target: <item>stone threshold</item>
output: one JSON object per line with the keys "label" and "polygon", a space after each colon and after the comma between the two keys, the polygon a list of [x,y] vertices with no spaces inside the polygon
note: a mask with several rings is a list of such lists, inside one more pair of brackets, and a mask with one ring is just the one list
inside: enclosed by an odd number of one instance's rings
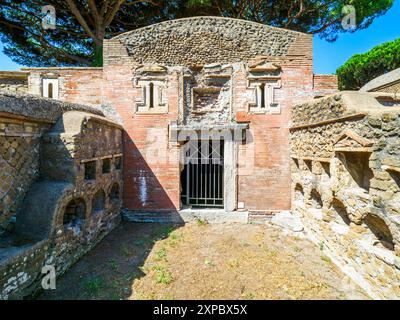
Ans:
{"label": "stone threshold", "polygon": [[248,217],[249,215],[247,211],[236,211],[228,212],[223,209],[211,209],[203,208],[197,209],[190,208],[174,211],[140,211],[122,210],[122,216],[125,221],[140,223],[173,223],[182,224],[199,220],[203,220],[212,223],[248,223]]}

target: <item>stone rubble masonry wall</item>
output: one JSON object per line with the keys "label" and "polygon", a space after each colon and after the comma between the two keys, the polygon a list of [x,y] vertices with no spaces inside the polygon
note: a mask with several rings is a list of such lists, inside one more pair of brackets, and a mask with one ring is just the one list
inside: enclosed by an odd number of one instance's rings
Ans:
{"label": "stone rubble masonry wall", "polygon": [[0,77],[0,90],[6,90],[11,92],[22,93],[28,93],[28,83],[27,79],[5,79]]}
{"label": "stone rubble masonry wall", "polygon": [[379,92],[395,93],[399,95],[400,93],[400,81],[393,83],[387,86],[381,87],[374,90],[372,91]]}
{"label": "stone rubble masonry wall", "polygon": [[22,70],[29,72],[29,93],[38,95],[42,95],[42,78],[47,76],[54,77],[59,79],[59,100],[66,101],[73,103],[79,103],[93,105],[98,105],[102,103],[102,81],[103,75],[102,68],[69,67],[61,68],[53,67],[55,68],[23,68]]}
{"label": "stone rubble masonry wall", "polygon": [[[180,145],[169,142],[169,124],[182,118],[183,100],[183,76],[186,69],[198,70],[207,64],[229,64],[234,67],[232,86],[232,114],[244,112],[250,121],[250,142],[238,146],[238,161],[245,165],[254,162],[250,151],[255,149],[254,158],[255,167],[250,171],[245,168],[238,168],[237,173],[238,201],[245,202],[245,210],[268,212],[290,208],[289,124],[291,116],[291,106],[296,102],[305,101],[313,97],[313,75],[312,36],[305,34],[274,28],[259,24],[232,19],[203,17],[166,22],[130,32],[104,42],[103,93],[105,104],[114,106],[121,116],[125,128],[124,141],[125,170],[124,177],[124,208],[131,210],[180,210],[180,171],[178,159],[180,150]],[[275,90],[275,98],[281,107],[281,114],[248,114],[249,94],[247,87],[247,67],[249,60],[261,55],[268,61],[282,65],[282,88]],[[168,114],[135,114],[135,100],[140,99],[140,91],[133,89],[134,69],[143,64],[155,64],[165,66],[168,70]],[[150,161],[148,155],[154,154],[155,149],[158,153],[157,162]],[[210,117],[201,124],[210,126],[213,122]]]}
{"label": "stone rubble masonry wall", "polygon": [[343,92],[331,96],[295,106],[293,110],[293,125],[291,129],[292,209],[301,215],[307,231],[312,239],[323,247],[325,251],[338,265],[373,297],[391,299],[400,297],[400,148],[400,107],[385,107],[376,100],[377,95],[353,92]]}
{"label": "stone rubble masonry wall", "polygon": [[120,40],[125,46],[129,54],[139,63],[155,63],[173,66],[178,65],[202,65],[212,63],[216,61],[220,63],[229,63],[245,61],[256,56],[286,56],[298,37],[308,36],[295,32],[246,21],[227,18],[207,17],[190,18],[168,21],[125,33],[111,40]]}
{"label": "stone rubble masonry wall", "polygon": [[90,107],[47,99],[40,98],[30,95],[20,95],[9,92],[2,92],[0,95],[0,156],[0,177],[1,181],[0,190],[0,213],[0,227],[7,228],[10,218],[14,216],[21,207],[23,200],[33,181],[39,177],[39,164],[40,140],[44,132],[48,130],[65,111],[77,111],[90,112],[95,114],[102,115],[101,111]]}
{"label": "stone rubble masonry wall", "polygon": [[[117,159],[122,156],[122,127],[113,121],[104,117],[101,111],[95,108],[31,96],[2,93],[0,97],[0,143],[2,147],[0,161],[0,225],[0,299],[20,298],[35,291],[41,284],[41,268],[45,265],[54,265],[58,276],[66,270],[116,226],[120,219],[120,211],[122,199],[122,170],[116,167]],[[72,199],[82,199],[86,205],[83,215],[75,224],[64,224],[64,212]],[[84,180],[86,161],[94,161],[96,165],[96,179]],[[104,206],[96,211],[93,203],[99,194],[104,194]],[[110,159],[110,173],[102,173],[102,159]],[[112,189],[119,191],[113,194]]]}

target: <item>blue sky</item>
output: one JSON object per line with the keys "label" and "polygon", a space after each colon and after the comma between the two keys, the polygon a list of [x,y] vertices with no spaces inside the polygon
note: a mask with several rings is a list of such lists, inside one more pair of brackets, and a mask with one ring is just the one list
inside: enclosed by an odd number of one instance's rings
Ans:
{"label": "blue sky", "polygon": [[357,31],[355,33],[351,33],[340,35],[338,40],[332,43],[322,40],[317,36],[314,37],[314,73],[332,73],[352,56],[357,53],[363,53],[382,43],[400,38],[400,0],[396,0],[393,6],[385,15],[375,19],[368,29]]}
{"label": "blue sky", "polygon": [[[392,8],[384,16],[377,18],[368,29],[355,32],[351,34],[346,34],[340,35],[339,39],[335,42],[331,43],[321,39],[317,36],[314,37],[314,73],[332,73],[353,55],[357,53],[362,53],[367,51],[375,46],[385,42],[400,38],[400,0],[396,0]],[[13,62],[6,56],[2,53],[3,47],[0,42],[0,70],[17,70],[21,66]]]}

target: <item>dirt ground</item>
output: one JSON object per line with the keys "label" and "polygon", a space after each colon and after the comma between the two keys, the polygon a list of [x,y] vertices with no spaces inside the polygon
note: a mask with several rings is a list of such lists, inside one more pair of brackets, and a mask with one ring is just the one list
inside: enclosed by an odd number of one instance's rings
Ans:
{"label": "dirt ground", "polygon": [[342,274],[324,254],[323,250],[306,239],[285,235],[278,229],[263,225],[241,224],[209,224],[199,221],[182,226],[177,226],[158,224],[143,224],[123,223],[57,281],[57,290],[43,292],[37,299],[363,299],[367,298],[358,287]]}

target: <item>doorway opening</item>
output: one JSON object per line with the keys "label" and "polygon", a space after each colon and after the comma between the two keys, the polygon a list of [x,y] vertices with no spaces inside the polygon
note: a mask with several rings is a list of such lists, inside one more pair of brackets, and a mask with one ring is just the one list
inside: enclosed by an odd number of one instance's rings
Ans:
{"label": "doorway opening", "polygon": [[181,201],[184,206],[193,207],[197,207],[224,208],[224,140],[200,140],[198,141],[190,141],[185,144],[184,149],[184,165],[181,174]]}

